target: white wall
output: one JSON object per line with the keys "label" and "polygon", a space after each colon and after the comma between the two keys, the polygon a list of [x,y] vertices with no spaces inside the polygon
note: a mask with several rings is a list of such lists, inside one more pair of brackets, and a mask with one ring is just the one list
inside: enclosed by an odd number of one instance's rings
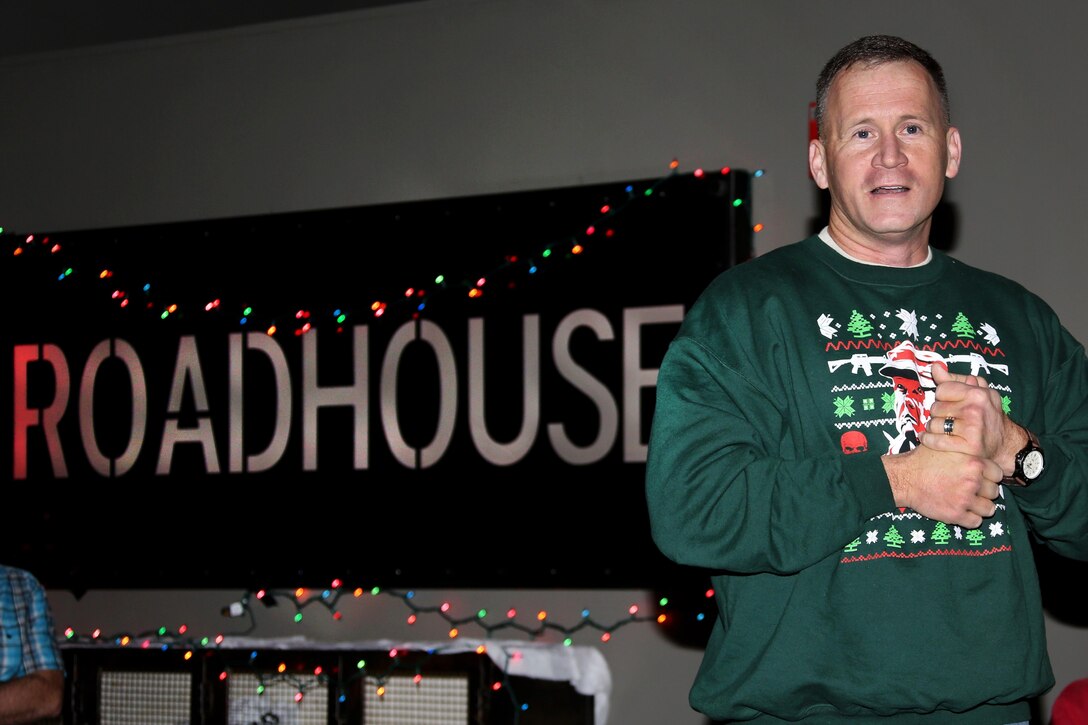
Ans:
{"label": "white wall", "polygon": [[[935,53],[949,77],[954,122],[963,133],[965,164],[946,195],[957,211],[956,255],[966,261],[1016,278],[1049,300],[1076,336],[1088,339],[1083,283],[1087,254],[1079,205],[1088,195],[1088,148],[1078,136],[1088,105],[1088,52],[1081,36],[1088,13],[1079,3],[921,0],[907,5],[834,2],[687,0],[667,4],[648,0],[434,0],[284,24],[10,60],[0,65],[5,112],[0,115],[0,220],[8,229],[58,231],[336,207],[661,176],[674,156],[684,170],[725,165],[767,171],[753,189],[761,252],[804,236],[818,203],[805,163],[807,107],[820,66],[839,46],[860,35],[886,31],[906,37]],[[615,677],[613,723],[703,722],[687,710],[686,695],[699,652],[673,647],[649,625],[627,628],[605,647]],[[218,613],[224,593],[92,593],[79,602],[54,591],[59,623],[95,627],[102,618],[148,617],[173,606]],[[1088,631],[1048,619],[1058,685],[1088,674]],[[555,606],[582,608],[582,597],[594,598],[597,608],[624,610],[636,592],[532,592]],[[492,598],[490,592],[455,592],[466,601]],[[386,632],[367,636],[412,637],[410,633]]]}

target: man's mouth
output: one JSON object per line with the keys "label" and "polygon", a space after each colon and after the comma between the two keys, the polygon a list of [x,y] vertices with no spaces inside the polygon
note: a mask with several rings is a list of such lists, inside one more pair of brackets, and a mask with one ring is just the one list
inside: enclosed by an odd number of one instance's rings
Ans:
{"label": "man's mouth", "polygon": [[909,191],[909,187],[898,185],[886,185],[884,186],[879,186],[871,190],[871,194],[892,194],[903,193]]}

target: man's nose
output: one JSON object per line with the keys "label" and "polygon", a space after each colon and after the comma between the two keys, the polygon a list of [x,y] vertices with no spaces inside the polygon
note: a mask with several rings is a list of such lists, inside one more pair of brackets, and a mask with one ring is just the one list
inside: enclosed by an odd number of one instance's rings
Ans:
{"label": "man's nose", "polygon": [[884,134],[879,141],[873,161],[873,166],[888,168],[893,168],[907,163],[907,158],[899,138],[894,134]]}

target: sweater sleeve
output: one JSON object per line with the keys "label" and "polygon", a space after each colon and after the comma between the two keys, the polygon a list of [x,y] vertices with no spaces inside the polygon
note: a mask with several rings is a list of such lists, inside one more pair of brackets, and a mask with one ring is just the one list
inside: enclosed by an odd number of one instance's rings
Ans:
{"label": "sweater sleeve", "polygon": [[894,501],[879,454],[804,456],[804,447],[790,443],[797,434],[786,391],[771,391],[727,364],[698,341],[681,335],[671,343],[659,370],[656,403],[648,450],[646,489],[652,536],[662,553],[681,564],[740,573],[793,573],[814,565],[845,546],[868,518],[894,508]]}
{"label": "sweater sleeve", "polygon": [[1038,435],[1046,456],[1046,469],[1042,478],[1029,488],[1012,487],[1012,491],[1031,528],[1042,543],[1060,555],[1079,560],[1088,560],[1088,364],[1084,349],[1065,330],[1060,329],[1053,352],[1057,363],[1044,388],[1042,419],[1026,422]]}

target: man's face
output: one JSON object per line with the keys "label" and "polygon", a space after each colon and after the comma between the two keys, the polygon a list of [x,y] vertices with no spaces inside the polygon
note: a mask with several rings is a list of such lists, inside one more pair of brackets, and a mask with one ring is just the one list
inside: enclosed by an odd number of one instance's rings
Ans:
{"label": "man's face", "polygon": [[910,61],[888,63],[871,68],[854,66],[837,75],[829,90],[825,116],[825,138],[810,143],[810,169],[818,186],[830,190],[832,231],[857,243],[867,245],[927,239],[931,216],[943,193],[945,177],[952,178],[958,171],[960,152],[959,132],[946,126],[936,86],[921,65]]}
{"label": "man's face", "polygon": [[897,423],[908,423],[917,434],[923,432],[929,417],[926,398],[927,390],[917,379],[904,377],[893,377],[893,383],[896,391],[895,406]]}
{"label": "man's face", "polygon": [[923,408],[925,391],[920,382],[916,379],[904,377],[894,377],[893,382],[895,389],[903,396],[908,407],[919,411]]}

